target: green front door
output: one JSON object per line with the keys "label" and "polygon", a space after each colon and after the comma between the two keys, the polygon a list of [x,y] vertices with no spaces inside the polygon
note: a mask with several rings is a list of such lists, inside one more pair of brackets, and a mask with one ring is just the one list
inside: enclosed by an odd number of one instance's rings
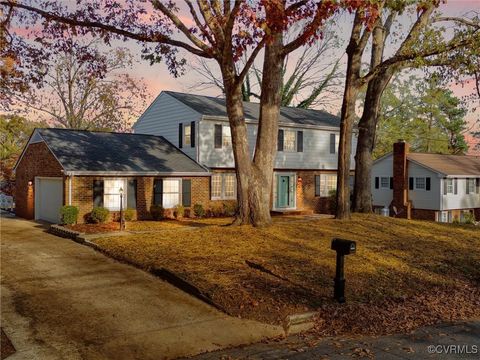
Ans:
{"label": "green front door", "polygon": [[285,208],[289,207],[290,193],[290,176],[285,176],[279,175],[277,179],[278,179],[277,188],[277,207],[280,208]]}

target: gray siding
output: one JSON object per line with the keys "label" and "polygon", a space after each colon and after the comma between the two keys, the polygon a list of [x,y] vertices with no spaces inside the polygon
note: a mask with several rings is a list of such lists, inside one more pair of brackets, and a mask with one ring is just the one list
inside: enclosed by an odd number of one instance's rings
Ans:
{"label": "gray siding", "polygon": [[392,177],[393,165],[393,155],[389,155],[373,164],[372,170],[371,186],[373,206],[377,206],[388,207],[393,199],[393,190],[389,189],[375,189],[375,178],[379,176],[379,182],[381,177]]}
{"label": "gray siding", "polygon": [[441,198],[442,210],[466,209],[475,208],[480,208],[480,193],[474,193],[466,194],[466,178],[458,178],[457,181],[458,186],[458,190],[457,194],[449,194],[443,195],[443,185],[445,180],[441,179],[442,184],[441,191]]}
{"label": "gray siding", "polygon": [[[197,139],[195,143],[198,147],[198,123],[201,117],[198,113],[193,110],[166,93],[161,93],[142,115],[133,127],[134,133],[157,135],[163,136],[177,147],[179,146],[179,123],[189,124],[192,120],[196,122],[196,129]],[[193,159],[198,160],[196,147],[192,147],[188,145],[180,149]]]}
{"label": "gray siding", "polygon": [[[333,170],[337,169],[338,154],[330,154],[330,133],[337,133],[337,150],[338,144],[339,131],[322,130],[318,129],[295,127],[280,127],[280,128],[297,131],[303,131],[303,152],[287,152],[283,151],[277,152],[275,163],[275,168],[282,169],[322,169]],[[231,147],[218,149],[214,149],[214,124],[228,125],[228,121],[218,120],[203,119],[200,124],[199,136],[200,156],[200,163],[209,167],[234,167],[234,162],[233,153]],[[249,146],[252,157],[254,150],[256,141],[257,129],[257,124],[247,124]],[[356,147],[357,139],[355,136],[352,145],[352,155],[351,168],[354,169],[354,154]]]}
{"label": "gray siding", "polygon": [[421,190],[409,190],[409,200],[411,200],[414,208],[423,209],[436,210],[440,210],[441,188],[441,182],[438,173],[434,172],[416,164],[409,161],[408,164],[408,176],[413,178],[418,177],[431,177],[431,191]]}

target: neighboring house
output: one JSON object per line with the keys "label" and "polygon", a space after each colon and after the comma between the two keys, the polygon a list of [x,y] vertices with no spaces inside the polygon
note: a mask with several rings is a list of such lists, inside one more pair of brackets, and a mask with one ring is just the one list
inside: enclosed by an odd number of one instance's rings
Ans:
{"label": "neighboring house", "polygon": [[422,219],[443,222],[462,221],[466,213],[474,213],[476,220],[480,220],[480,157],[476,156],[447,155],[423,153],[410,153],[408,144],[404,142],[394,143],[393,152],[375,161],[372,170],[372,191],[374,207],[379,208],[389,207],[391,214],[406,218]]}
{"label": "neighboring house", "polygon": [[[280,211],[303,210],[312,210],[318,212],[329,212],[328,196],[336,190],[340,118],[324,111],[286,107],[282,107],[280,112],[277,155],[274,166],[274,182],[272,192],[272,210]],[[154,101],[134,125],[134,133],[141,134],[162,135],[189,156],[212,171],[210,200],[230,200],[236,198],[236,178],[234,170],[234,160],[231,134],[224,99],[167,91],[163,91]],[[243,102],[246,119],[249,145],[252,156],[255,150],[259,111],[259,103]],[[356,132],[352,144],[352,155],[356,148]],[[354,168],[353,155],[350,168]]]}
{"label": "neighboring house", "polygon": [[73,205],[80,208],[79,223],[83,222],[94,206],[103,206],[115,213],[120,210],[120,188],[123,193],[124,207],[136,209],[137,218],[147,218],[151,205],[156,204],[172,209],[177,203],[189,207],[195,203],[202,203],[208,206],[210,195],[209,189],[210,179],[209,171],[184,154],[163,137],[159,136],[119,133],[95,132],[61,129],[35,129],[28,142],[15,167],[16,177],[16,214],[24,218],[58,222],[60,206],[65,205]]}

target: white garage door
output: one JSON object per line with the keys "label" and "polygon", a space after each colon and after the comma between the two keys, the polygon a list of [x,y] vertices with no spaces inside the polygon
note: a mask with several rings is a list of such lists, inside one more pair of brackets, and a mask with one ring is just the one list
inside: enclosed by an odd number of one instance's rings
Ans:
{"label": "white garage door", "polygon": [[63,204],[63,183],[62,178],[41,178],[37,177],[35,180],[35,219],[39,220],[43,220],[54,223],[58,223],[60,221],[60,217],[59,213],[60,209]]}

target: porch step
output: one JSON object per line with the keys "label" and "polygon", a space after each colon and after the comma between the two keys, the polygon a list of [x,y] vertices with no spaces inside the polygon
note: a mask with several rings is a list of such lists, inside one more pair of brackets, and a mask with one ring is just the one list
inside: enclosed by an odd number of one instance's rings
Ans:
{"label": "porch step", "polygon": [[277,210],[272,210],[271,213],[272,216],[282,216],[303,215],[313,215],[315,211],[311,210],[287,210],[283,211]]}

